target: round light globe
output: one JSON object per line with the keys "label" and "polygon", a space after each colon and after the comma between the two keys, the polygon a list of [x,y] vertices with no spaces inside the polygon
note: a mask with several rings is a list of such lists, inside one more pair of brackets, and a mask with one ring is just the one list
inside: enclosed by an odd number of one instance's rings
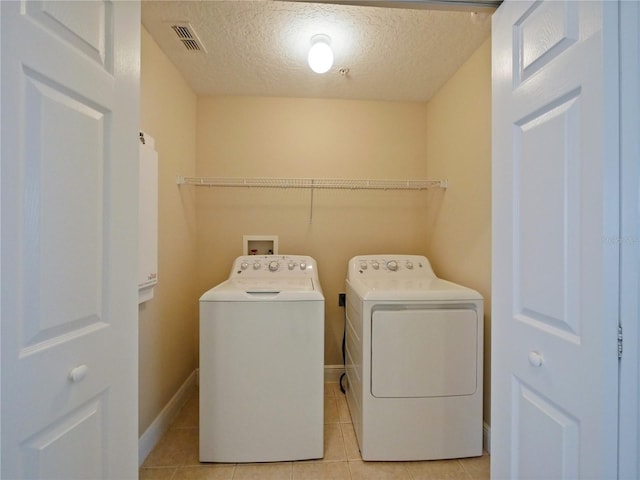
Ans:
{"label": "round light globe", "polygon": [[330,46],[323,38],[314,42],[309,51],[308,56],[308,62],[311,69],[315,72],[321,74],[325,73],[333,66],[333,53]]}

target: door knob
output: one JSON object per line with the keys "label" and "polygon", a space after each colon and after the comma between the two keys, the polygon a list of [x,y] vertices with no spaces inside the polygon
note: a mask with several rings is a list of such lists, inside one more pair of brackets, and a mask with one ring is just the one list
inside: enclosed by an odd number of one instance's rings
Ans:
{"label": "door knob", "polygon": [[543,362],[543,358],[541,354],[539,352],[535,351],[531,351],[528,355],[528,360],[531,366],[535,367],[539,367],[541,366]]}
{"label": "door knob", "polygon": [[78,366],[74,368],[69,372],[68,376],[71,382],[76,383],[80,381],[85,377],[88,370],[87,366],[83,364]]}

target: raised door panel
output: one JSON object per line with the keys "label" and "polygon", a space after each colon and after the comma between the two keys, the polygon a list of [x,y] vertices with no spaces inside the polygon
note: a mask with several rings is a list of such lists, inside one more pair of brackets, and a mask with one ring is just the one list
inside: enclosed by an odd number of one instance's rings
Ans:
{"label": "raised door panel", "polygon": [[109,168],[105,147],[105,137],[108,133],[108,107],[96,105],[43,76],[26,70],[23,77],[25,97],[23,116],[25,136],[23,167],[18,177],[23,179],[22,194],[17,207],[26,213],[22,230],[20,269],[22,284],[23,354],[65,341],[90,329],[98,328],[106,319],[103,309],[104,276],[109,259],[105,252],[103,234],[105,230],[105,201],[104,170]]}
{"label": "raised door panel", "polygon": [[41,26],[52,35],[64,40],[74,49],[101,65],[108,71],[113,73],[113,57],[114,45],[112,40],[113,28],[113,7],[111,1],[77,1],[73,8],[69,8],[69,1],[33,1],[25,1],[22,8],[25,16]]}
{"label": "raised door panel", "polygon": [[[64,417],[57,419],[42,430],[35,433],[22,443],[22,459],[24,463],[23,467],[26,478],[31,478],[77,480],[107,478],[107,451],[108,445],[107,438],[108,428],[103,410],[104,406],[104,399],[102,395],[91,400],[68,413]],[[73,458],[69,459],[69,452],[74,452]],[[60,458],[68,458],[66,462],[61,462]]]}

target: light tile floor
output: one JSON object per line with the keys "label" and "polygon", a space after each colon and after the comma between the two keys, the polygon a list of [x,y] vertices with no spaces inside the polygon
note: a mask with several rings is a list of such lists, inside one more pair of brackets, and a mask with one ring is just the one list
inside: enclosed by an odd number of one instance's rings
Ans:
{"label": "light tile floor", "polygon": [[139,472],[140,480],[247,480],[251,479],[270,480],[423,480],[455,479],[468,480],[489,479],[489,456],[455,460],[404,462],[363,462],[360,455],[346,400],[337,383],[325,383],[325,413],[324,458],[316,461],[287,462],[255,464],[222,464],[198,463],[198,421],[199,409],[198,394],[196,388],[167,432],[146,459]]}

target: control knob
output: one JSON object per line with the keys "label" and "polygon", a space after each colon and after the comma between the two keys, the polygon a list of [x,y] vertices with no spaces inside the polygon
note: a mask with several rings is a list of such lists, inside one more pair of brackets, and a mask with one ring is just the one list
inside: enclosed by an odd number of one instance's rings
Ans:
{"label": "control knob", "polygon": [[268,267],[271,272],[274,272],[278,270],[278,265],[277,261],[271,261],[268,266]]}
{"label": "control knob", "polygon": [[242,262],[241,264],[241,268],[242,270],[246,270],[248,267],[248,263],[246,262]]}
{"label": "control knob", "polygon": [[377,261],[373,261],[372,263],[372,267],[376,270],[379,269],[379,263]]}
{"label": "control knob", "polygon": [[389,260],[386,265],[388,270],[393,271],[397,271],[398,267],[397,261],[393,260]]}
{"label": "control knob", "polygon": [[406,264],[406,268],[409,269],[413,269],[413,265],[414,266],[412,262],[411,261],[407,261]]}
{"label": "control knob", "polygon": [[261,265],[259,262],[255,262],[253,265],[253,269],[256,270],[260,269]]}
{"label": "control knob", "polygon": [[360,262],[360,269],[365,270],[367,269],[367,265],[366,262],[362,261],[364,262]]}
{"label": "control knob", "polygon": [[307,266],[306,262],[301,262],[300,264],[300,268],[301,270],[305,270]]}
{"label": "control knob", "polygon": [[295,263],[291,262],[288,263],[288,268],[289,270],[293,270],[295,266]]}

